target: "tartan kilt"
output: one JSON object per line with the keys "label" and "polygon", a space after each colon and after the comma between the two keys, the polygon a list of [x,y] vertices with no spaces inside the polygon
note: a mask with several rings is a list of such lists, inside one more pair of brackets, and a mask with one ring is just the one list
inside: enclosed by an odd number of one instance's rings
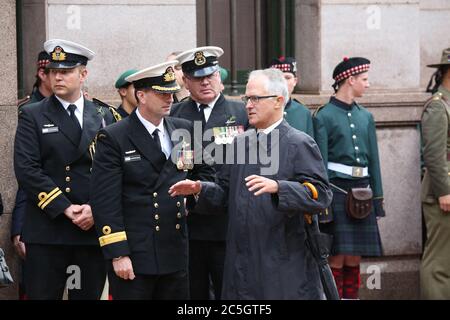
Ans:
{"label": "tartan kilt", "polygon": [[[382,256],[382,245],[375,213],[373,208],[369,216],[361,220],[352,218],[348,216],[346,208],[346,196],[343,192],[333,189],[333,199],[331,207],[333,218],[332,222],[320,224],[320,231],[333,235],[333,243],[330,256],[341,255],[364,256],[366,257]],[[331,179],[330,182],[347,191],[351,188],[360,187],[367,187],[369,180],[368,178],[358,179],[359,180]]]}

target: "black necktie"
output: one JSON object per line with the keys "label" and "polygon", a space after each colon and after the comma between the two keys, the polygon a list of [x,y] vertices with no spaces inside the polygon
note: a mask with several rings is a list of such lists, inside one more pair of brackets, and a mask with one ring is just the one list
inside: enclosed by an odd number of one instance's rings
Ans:
{"label": "black necktie", "polygon": [[75,135],[76,141],[78,141],[79,143],[81,136],[81,130],[82,132],[81,126],[75,114],[76,106],[77,105],[71,104],[68,107],[68,109],[70,113],[70,117],[75,125],[75,126],[77,129],[76,137]]}
{"label": "black necktie", "polygon": [[155,129],[152,134],[154,140],[157,145],[158,149],[158,150],[162,152],[161,144],[160,139],[158,134],[159,130],[160,129]]}
{"label": "black necktie", "polygon": [[202,123],[203,131],[204,129],[206,124],[206,120],[205,116],[204,109],[209,107],[209,106],[205,104],[201,104],[199,107],[199,114],[201,115]]}

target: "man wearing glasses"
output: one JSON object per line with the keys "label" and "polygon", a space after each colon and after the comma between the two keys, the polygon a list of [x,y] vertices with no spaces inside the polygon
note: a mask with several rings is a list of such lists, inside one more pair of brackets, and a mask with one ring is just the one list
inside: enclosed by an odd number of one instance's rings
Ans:
{"label": "man wearing glasses", "polygon": [[[251,71],[247,85],[245,100],[249,122],[256,130],[251,129],[235,138],[232,147],[245,152],[235,152],[235,163],[224,165],[217,183],[185,180],[177,183],[168,190],[172,196],[195,194],[197,199],[195,209],[201,211],[208,207],[213,214],[213,209],[227,206],[229,218],[222,298],[234,300],[287,299],[320,299],[324,297],[317,265],[309,249],[305,244],[304,213],[317,214],[331,203],[332,195],[328,184],[326,172],[318,146],[310,136],[291,127],[283,118],[283,111],[289,96],[286,82],[281,71],[273,69]],[[277,162],[276,169],[266,170],[268,166],[263,157],[265,152],[271,155],[272,162]],[[255,148],[259,149],[256,161],[251,160],[251,155]]]}
{"label": "man wearing glasses", "polygon": [[[209,46],[196,48],[183,52],[176,57],[182,67],[184,84],[191,94],[189,99],[173,106],[171,116],[187,119],[202,124],[202,134],[206,131],[210,132],[211,140],[203,142],[203,148],[212,143],[216,144],[215,148],[222,148],[224,158],[216,159],[219,153],[212,152],[211,156],[215,159],[214,169],[219,172],[226,156],[226,145],[231,143],[235,134],[244,130],[249,126],[244,105],[240,102],[227,100],[221,92],[222,88],[218,62],[218,58],[223,54],[223,50],[218,47]],[[188,220],[189,234],[189,263],[190,291],[192,299],[209,299],[210,279],[213,285],[215,298],[220,300],[220,295],[222,283],[226,234],[228,220],[225,208],[221,209],[221,214],[212,216],[202,214],[197,211],[190,212]]]}

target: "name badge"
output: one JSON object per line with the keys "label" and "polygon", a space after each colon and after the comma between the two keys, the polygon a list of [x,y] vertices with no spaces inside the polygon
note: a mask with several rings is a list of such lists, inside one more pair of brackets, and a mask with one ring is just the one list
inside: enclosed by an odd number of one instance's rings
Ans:
{"label": "name badge", "polygon": [[59,132],[59,128],[57,126],[53,126],[49,127],[48,125],[44,125],[44,128],[42,128],[42,134],[46,134],[55,133]]}
{"label": "name badge", "polygon": [[128,162],[141,161],[141,156],[138,154],[134,155],[132,155],[126,156],[124,158],[124,162]]}

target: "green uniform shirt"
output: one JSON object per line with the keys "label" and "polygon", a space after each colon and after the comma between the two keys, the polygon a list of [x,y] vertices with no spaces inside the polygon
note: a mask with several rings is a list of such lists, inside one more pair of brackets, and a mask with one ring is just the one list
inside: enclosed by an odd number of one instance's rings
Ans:
{"label": "green uniform shirt", "polygon": [[[315,114],[313,118],[315,139],[319,147],[326,167],[329,161],[349,166],[368,167],[370,183],[375,198],[381,198],[383,195],[378,150],[375,126],[375,122],[371,113],[361,106],[355,103],[349,105],[333,97],[332,96],[329,103],[320,108]],[[334,171],[328,170],[329,178],[358,179],[348,175]]]}
{"label": "green uniform shirt", "polygon": [[450,194],[448,155],[450,151],[450,140],[449,136],[450,124],[450,91],[440,85],[438,90],[433,96],[431,100],[425,108],[421,120],[422,133],[423,153],[424,164],[427,169],[422,184],[422,201],[431,202],[444,195]]}
{"label": "green uniform shirt", "polygon": [[314,132],[311,113],[308,108],[296,100],[291,98],[286,105],[284,111],[284,116],[285,120],[289,123],[289,125],[298,130],[304,132],[314,138]]}

